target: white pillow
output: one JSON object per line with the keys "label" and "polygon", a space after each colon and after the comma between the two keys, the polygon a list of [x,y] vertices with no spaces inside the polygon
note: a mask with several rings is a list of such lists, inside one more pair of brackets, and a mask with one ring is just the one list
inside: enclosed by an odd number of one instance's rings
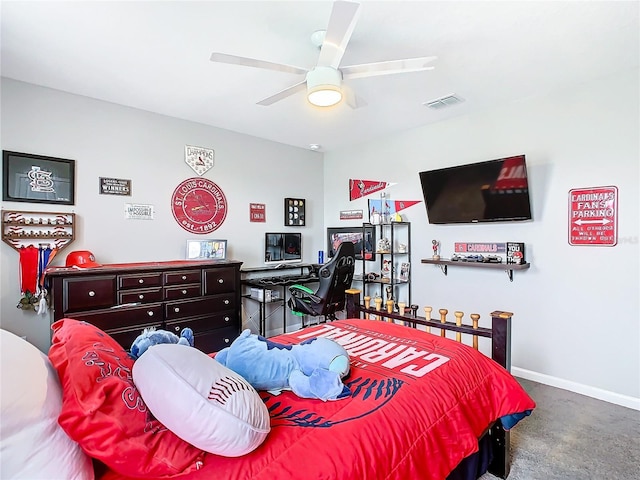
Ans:
{"label": "white pillow", "polygon": [[94,476],[92,461],[62,429],[57,422],[62,404],[62,392],[58,376],[47,357],[34,346],[16,335],[0,328],[0,363],[1,367],[0,422],[0,469],[3,478],[20,479],[57,479],[92,480]]}
{"label": "white pillow", "polygon": [[229,457],[237,457],[251,452],[263,442],[270,431],[270,421],[268,409],[254,388],[243,378],[196,348],[177,344],[158,344],[151,347],[133,364],[133,380],[145,403],[156,418],[180,438],[206,452]]}

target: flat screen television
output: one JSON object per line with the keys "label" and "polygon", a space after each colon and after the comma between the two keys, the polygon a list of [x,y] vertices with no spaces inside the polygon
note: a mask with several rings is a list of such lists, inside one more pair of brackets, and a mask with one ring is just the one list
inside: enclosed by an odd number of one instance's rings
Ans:
{"label": "flat screen television", "polygon": [[335,255],[340,244],[346,241],[353,243],[355,250],[355,258],[369,260],[375,260],[375,252],[374,248],[375,242],[375,230],[373,226],[369,227],[356,226],[352,227],[331,227],[327,228],[327,247],[328,257],[331,258]]}
{"label": "flat screen television", "polygon": [[265,233],[265,243],[264,254],[265,264],[270,264],[293,263],[302,261],[302,237],[301,233],[271,233]]}
{"label": "flat screen television", "polygon": [[514,221],[532,220],[526,163],[524,155],[510,157],[433,170],[425,171],[419,173],[429,224],[445,224]]}

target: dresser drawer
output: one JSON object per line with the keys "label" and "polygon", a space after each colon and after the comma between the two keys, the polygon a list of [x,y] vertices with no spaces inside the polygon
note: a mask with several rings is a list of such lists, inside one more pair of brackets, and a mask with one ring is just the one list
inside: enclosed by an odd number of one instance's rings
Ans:
{"label": "dresser drawer", "polygon": [[164,272],[164,286],[171,285],[191,284],[196,283],[200,284],[201,280],[201,270],[196,270],[181,271],[169,272]]}
{"label": "dresser drawer", "polygon": [[127,290],[118,292],[118,304],[139,303],[146,303],[159,302],[163,300],[163,289],[159,287],[158,288],[154,288],[134,290]]}
{"label": "dresser drawer", "polygon": [[63,280],[63,310],[65,315],[70,312],[107,308],[116,305],[115,275],[108,276],[83,277],[73,278],[67,278]]}
{"label": "dresser drawer", "polygon": [[181,331],[185,328],[191,328],[195,335],[209,330],[218,329],[235,325],[237,322],[236,312],[230,311],[199,317],[183,319],[171,322],[167,322],[166,327],[167,330],[179,336]]}
{"label": "dresser drawer", "polygon": [[220,293],[225,293],[235,291],[237,282],[236,269],[229,267],[223,268],[212,268],[203,270],[204,295],[214,295]]}
{"label": "dresser drawer", "polygon": [[107,332],[116,329],[138,329],[141,334],[143,327],[156,324],[160,325],[162,322],[162,310],[163,304],[159,303],[153,303],[144,305],[121,307],[116,307],[109,309],[90,312],[74,313],[67,315],[67,317],[85,321],[94,325],[102,330]]}
{"label": "dresser drawer", "polygon": [[167,300],[177,300],[177,299],[197,297],[201,295],[201,287],[199,283],[192,285],[184,285],[176,287],[165,287],[164,292],[164,299]]}
{"label": "dresser drawer", "polygon": [[195,335],[194,346],[207,354],[217,352],[226,347],[230,346],[233,341],[239,336],[239,329],[236,327],[227,327],[227,328],[209,331],[198,334]]}
{"label": "dresser drawer", "polygon": [[205,315],[235,309],[235,293],[221,295],[184,301],[174,301],[165,303],[165,317],[166,321],[176,320],[183,318]]}
{"label": "dresser drawer", "polygon": [[145,273],[125,275],[118,275],[118,289],[128,289],[159,286],[162,286],[162,272],[155,272],[151,273]]}

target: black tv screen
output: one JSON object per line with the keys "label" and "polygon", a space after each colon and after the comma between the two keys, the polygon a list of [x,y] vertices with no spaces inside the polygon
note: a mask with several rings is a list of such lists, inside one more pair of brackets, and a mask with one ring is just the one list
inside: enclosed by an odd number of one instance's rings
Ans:
{"label": "black tv screen", "polygon": [[468,223],[510,221],[523,221],[532,220],[525,155],[511,157],[421,172],[419,174],[429,222],[435,224]]}

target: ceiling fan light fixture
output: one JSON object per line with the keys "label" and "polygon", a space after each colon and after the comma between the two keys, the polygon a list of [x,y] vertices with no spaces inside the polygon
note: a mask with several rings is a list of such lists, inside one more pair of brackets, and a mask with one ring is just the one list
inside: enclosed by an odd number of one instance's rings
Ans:
{"label": "ceiling fan light fixture", "polygon": [[309,89],[308,95],[308,99],[310,103],[316,106],[323,107],[327,107],[335,105],[339,103],[342,99],[342,94],[339,89],[335,89],[335,87],[327,86],[325,87],[320,87],[314,90]]}
{"label": "ceiling fan light fixture", "polygon": [[338,70],[330,67],[317,67],[307,73],[307,97],[310,103],[316,106],[323,107],[327,107],[335,105],[341,101],[343,96],[341,88],[341,75]]}

